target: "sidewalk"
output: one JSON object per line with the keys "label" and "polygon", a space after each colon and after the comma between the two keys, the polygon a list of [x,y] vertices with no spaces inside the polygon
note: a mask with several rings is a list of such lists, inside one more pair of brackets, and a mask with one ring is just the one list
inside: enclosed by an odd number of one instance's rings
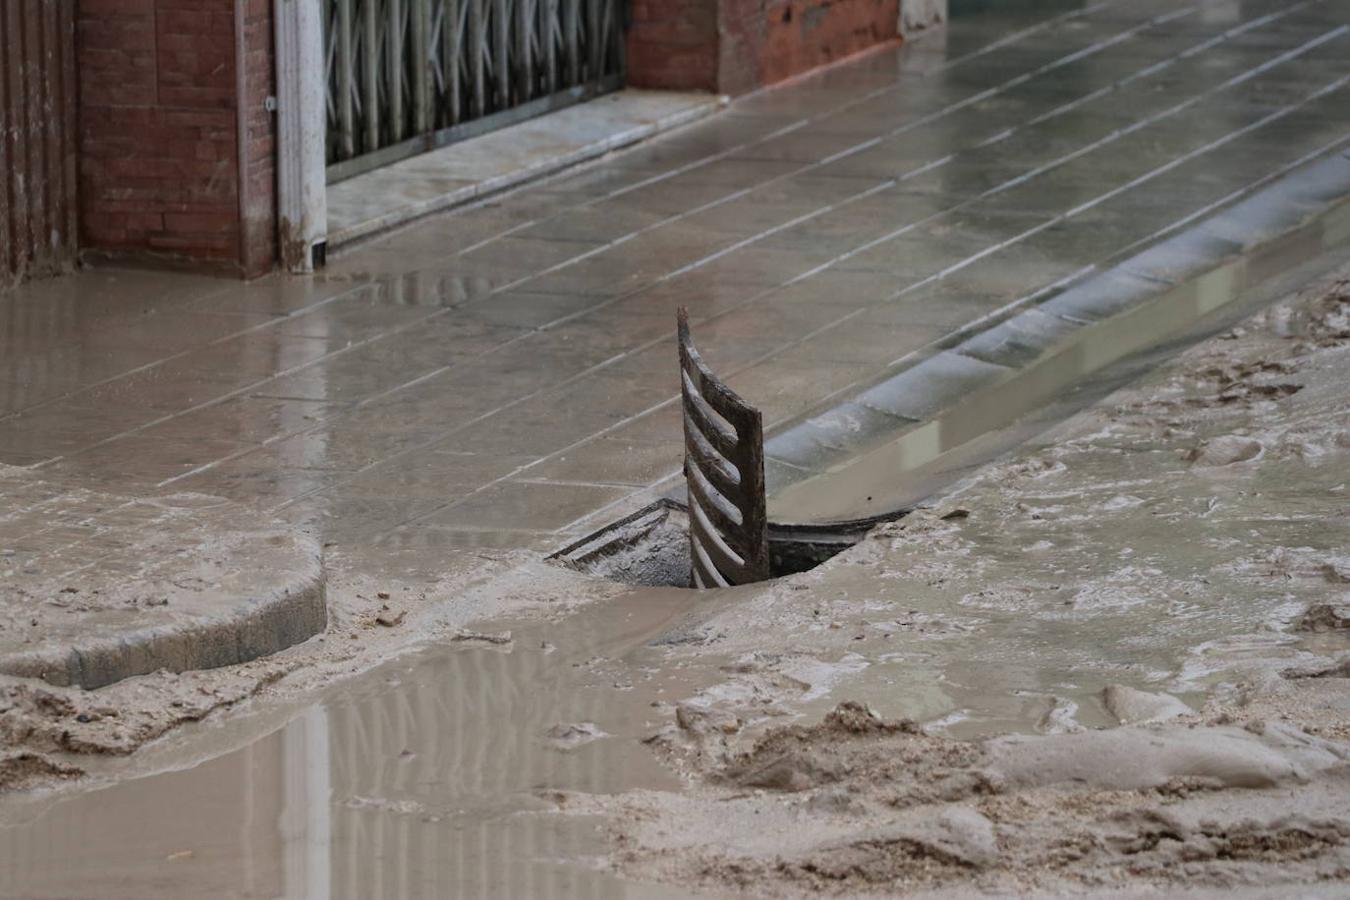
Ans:
{"label": "sidewalk", "polygon": [[688,305],[700,350],[734,388],[763,409],[770,434],[887,373],[894,362],[1015,301],[1069,280],[1298,161],[1350,148],[1350,5],[1328,2],[1178,3],[1115,0],[1052,17],[978,16],[954,22],[949,31],[734,103],[726,112],[612,158],[461,212],[431,218],[339,257],[314,278],[272,277],[247,285],[175,274],[102,270],[30,285],[0,300],[0,460],[62,490],[85,489],[127,497],[192,492],[217,495],[313,529],[325,544],[384,565],[444,571],[462,550],[550,552],[674,484],[681,454],[674,341],[675,306]]}

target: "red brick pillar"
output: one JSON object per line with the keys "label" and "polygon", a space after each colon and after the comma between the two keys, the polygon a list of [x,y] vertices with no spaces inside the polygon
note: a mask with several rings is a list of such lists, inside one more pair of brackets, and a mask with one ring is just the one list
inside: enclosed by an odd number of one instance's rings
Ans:
{"label": "red brick pillar", "polygon": [[632,87],[674,90],[721,91],[718,79],[719,57],[718,17],[721,0],[632,0],[631,24],[627,34],[626,83]]}
{"label": "red brick pillar", "polygon": [[736,95],[782,80],[880,44],[898,40],[899,0],[633,0],[632,21],[627,40],[628,85],[673,90],[704,90]]}
{"label": "red brick pillar", "polygon": [[81,246],[98,255],[177,262],[248,276],[268,271],[275,261],[273,121],[264,104],[272,92],[271,0],[78,0],[76,50],[80,84],[79,147]]}

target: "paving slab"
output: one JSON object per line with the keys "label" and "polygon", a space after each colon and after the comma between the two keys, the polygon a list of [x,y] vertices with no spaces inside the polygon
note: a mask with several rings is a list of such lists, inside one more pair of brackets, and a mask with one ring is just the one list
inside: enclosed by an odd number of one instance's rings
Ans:
{"label": "paving slab", "polygon": [[[1135,256],[1253,196],[1280,176],[1350,148],[1350,30],[1344,2],[1257,0],[1239,5],[1163,0],[1107,0],[1075,8],[1037,6],[958,19],[948,30],[737,101],[722,112],[585,166],[412,224],[339,255],[313,277],[274,276],[245,285],[182,274],[95,269],[0,297],[0,460],[43,482],[143,501],[183,492],[213,495],[292,524],[362,565],[445,571],[467,553],[549,553],[677,485],[680,447],[674,309],[688,305],[698,345],[710,364],[764,411],[771,439],[920,360],[998,325],[1009,304],[1049,301]],[[970,347],[969,359],[999,371],[1025,361],[1038,331],[1030,320]],[[1094,282],[1096,312],[1169,282],[1124,271]],[[1259,211],[1249,206],[1251,225],[1211,231],[1215,247],[1264,241]],[[1296,198],[1308,210],[1331,204],[1340,188],[1321,180]],[[1248,277],[1307,250],[1278,245],[1253,261]],[[492,179],[464,165],[429,177]],[[921,396],[904,406],[882,415],[924,415]],[[1065,323],[1090,320],[1086,307],[1055,313]],[[1344,218],[1326,223],[1326,234],[1347,236]]]}

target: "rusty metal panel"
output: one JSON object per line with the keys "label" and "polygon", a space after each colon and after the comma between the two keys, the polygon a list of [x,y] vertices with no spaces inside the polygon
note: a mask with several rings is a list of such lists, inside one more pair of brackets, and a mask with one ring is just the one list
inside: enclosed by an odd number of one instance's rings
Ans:
{"label": "rusty metal panel", "polygon": [[768,579],[770,564],[766,510],[762,417],[760,411],[745,402],[708,369],[692,342],[686,309],[678,310],[678,334],[685,435],[685,473],[687,483],[693,582],[698,588],[723,587]]}
{"label": "rusty metal panel", "polygon": [[76,215],[74,4],[66,0],[0,0],[0,287],[28,277],[62,271],[72,266],[77,248]]}

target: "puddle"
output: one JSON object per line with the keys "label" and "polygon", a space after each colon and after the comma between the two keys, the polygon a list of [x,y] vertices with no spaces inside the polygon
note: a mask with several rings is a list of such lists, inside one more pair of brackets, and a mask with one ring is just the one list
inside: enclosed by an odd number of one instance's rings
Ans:
{"label": "puddle", "polygon": [[[682,702],[719,734],[820,715],[843,699],[865,702],[883,716],[919,718],[958,738],[999,731],[1050,732],[1111,724],[1096,697],[1112,682],[1170,692],[1193,705],[1237,664],[1297,666],[1310,652],[1286,628],[1298,612],[1350,585],[1341,451],[1347,446],[1342,364],[1307,349],[1344,340],[1344,312],[1338,306],[1309,338],[1303,351],[1282,351],[1305,385],[1295,394],[1261,392],[1291,379],[1273,356],[1258,367],[1239,365],[1269,350],[1255,333],[1212,344],[1148,394],[1120,395],[1069,438],[1055,434],[992,467],[953,500],[959,508],[916,512],[810,572],[718,592],[640,586],[551,620],[501,621],[337,685],[275,727],[276,704],[203,723],[108,769],[128,778],[110,786],[0,797],[0,897],[56,898],[504,896],[680,897],[681,890],[624,881],[601,864],[611,849],[596,817],[555,814],[567,792],[614,794],[638,789],[677,790],[683,784],[644,740],[671,728],[672,705]],[[634,530],[686,547],[678,521],[658,516]],[[1056,407],[991,439],[991,446],[1051,425]],[[1238,434],[1266,452],[1221,455],[1224,437]],[[1104,371],[1083,393],[1108,389],[1132,369]]]}
{"label": "puddle", "polygon": [[[675,788],[679,783],[639,741],[656,726],[651,700],[680,681],[678,673],[653,688],[652,676],[619,661],[652,640],[699,599],[688,591],[649,591],[640,603],[601,603],[563,621],[515,626],[509,645],[471,637],[391,663],[331,691],[285,724],[231,752],[188,767],[81,793],[4,798],[0,811],[0,895],[11,897],[169,898],[203,896],[383,898],[417,896],[681,897],[685,893],[643,885],[640,890],[588,865],[607,849],[591,818],[535,814],[555,807],[547,793],[560,790],[616,792],[638,787]],[[223,727],[203,725],[175,739],[174,744],[229,744],[231,727],[247,728],[247,714]]]}
{"label": "puddle", "polygon": [[[676,888],[627,882],[599,864],[611,848],[596,816],[557,814],[560,791],[614,795],[635,789],[678,790],[683,783],[643,741],[668,727],[675,702],[762,710],[743,719],[747,728],[821,715],[845,696],[866,702],[887,715],[956,719],[949,733],[1034,728],[1056,676],[1054,663],[1025,658],[1015,681],[1040,685],[1036,697],[1011,697],[991,676],[1007,677],[1008,660],[977,658],[906,622],[896,624],[894,653],[791,649],[804,635],[794,628],[762,643],[776,662],[762,685],[734,674],[756,668],[713,646],[693,655],[681,652],[684,634],[797,582],[787,579],[717,592],[642,587],[553,621],[499,621],[336,686],[274,728],[275,706],[198,724],[159,746],[148,746],[130,765],[163,770],[100,788],[0,797],[0,858],[13,862],[0,868],[0,896],[132,898],[203,896],[374,898],[424,896],[663,898],[693,896]],[[832,588],[862,592],[857,573],[847,566],[820,570]],[[1007,624],[993,622],[977,639],[996,642]]]}

